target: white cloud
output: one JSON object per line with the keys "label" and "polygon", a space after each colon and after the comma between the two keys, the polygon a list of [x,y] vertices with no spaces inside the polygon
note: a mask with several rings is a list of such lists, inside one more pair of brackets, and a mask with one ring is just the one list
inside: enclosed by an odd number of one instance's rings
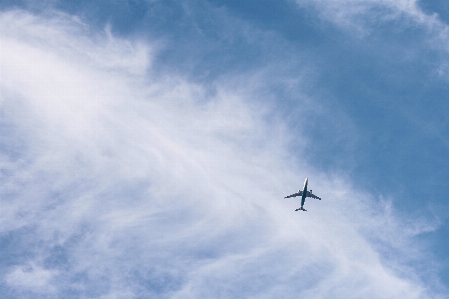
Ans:
{"label": "white cloud", "polygon": [[53,271],[47,270],[35,265],[33,262],[29,265],[15,267],[11,272],[6,275],[6,282],[11,286],[23,288],[41,293],[42,292],[46,293],[50,292],[54,292],[54,288],[50,283],[51,279],[56,275],[57,275],[57,271]]}
{"label": "white cloud", "polygon": [[301,6],[312,6],[318,8],[323,19],[325,19],[343,28],[348,29],[363,36],[370,33],[373,29],[372,27],[388,21],[401,20],[405,23],[409,21],[424,27],[426,29],[431,30],[436,28],[440,30],[442,25],[436,14],[428,15],[421,10],[416,0],[322,0],[315,1],[303,0],[297,0],[296,3]]}
{"label": "white cloud", "polygon": [[[86,297],[110,298],[148,296],[180,298],[217,297],[298,298],[426,298],[430,297],[415,273],[401,272],[407,262],[418,257],[407,248],[418,231],[402,231],[400,217],[373,209],[370,195],[355,191],[347,180],[319,173],[287,151],[288,133],[274,114],[267,121],[268,109],[264,103],[253,99],[254,81],[250,89],[241,83],[234,85],[222,79],[209,86],[198,85],[175,75],[143,73],[151,67],[151,46],[139,41],[120,40],[105,32],[105,38],[91,34],[88,26],[73,17],[57,14],[48,19],[19,11],[1,13],[0,26],[5,29],[1,37],[1,112],[6,116],[2,121],[2,137],[14,144],[2,150],[1,163],[8,171],[2,175],[1,233],[22,234],[35,258],[30,258],[29,265],[47,261],[46,269],[31,265],[30,271],[19,265],[3,277],[13,288],[50,287],[59,292],[79,292]],[[323,198],[321,202],[308,201],[309,213],[294,213],[295,201],[279,199],[295,188],[307,173],[310,183]],[[404,259],[394,270],[388,267],[375,244],[380,239],[384,250],[404,254]],[[63,257],[50,265],[48,261],[56,248],[63,248]],[[20,232],[23,227],[33,227],[33,235]],[[400,235],[403,242],[395,243]]]}

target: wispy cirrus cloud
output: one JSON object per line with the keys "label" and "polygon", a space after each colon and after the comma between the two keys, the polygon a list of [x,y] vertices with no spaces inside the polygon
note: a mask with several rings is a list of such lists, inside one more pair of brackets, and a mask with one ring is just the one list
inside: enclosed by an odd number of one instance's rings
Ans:
{"label": "wispy cirrus cloud", "polygon": [[[85,23],[69,15],[36,16],[22,11],[7,11],[0,15],[0,26],[9,28],[1,37],[1,138],[8,141],[8,146],[2,147],[1,228],[3,246],[1,289],[17,299],[25,289],[32,296],[41,296],[40,289],[52,290],[46,297],[139,298],[155,296],[159,298],[236,297],[281,298],[429,298],[436,294],[426,288],[409,262],[421,259],[421,254],[409,250],[413,235],[429,229],[429,222],[409,232],[402,229],[404,219],[388,211],[388,205],[373,208],[371,195],[355,190],[344,176],[320,173],[299,158],[301,153],[290,153],[288,145],[292,137],[276,114],[271,112],[267,103],[256,98],[270,77],[258,74],[240,78],[238,83],[224,76],[206,86],[171,73],[155,74],[151,68],[152,43],[117,38],[108,31],[93,34]],[[307,173],[323,198],[323,202],[308,201],[307,205],[321,213],[292,213],[292,201],[280,201],[286,190],[294,189]],[[393,268],[388,266],[388,254],[401,254],[404,258]]]}
{"label": "wispy cirrus cloud", "polygon": [[50,293],[54,292],[54,288],[51,286],[50,281],[56,274],[55,271],[47,270],[37,266],[33,263],[30,265],[17,267],[5,277],[6,283],[17,288],[21,288],[39,293]]}
{"label": "wispy cirrus cloud", "polygon": [[[301,7],[314,7],[323,20],[330,22],[342,29],[356,34],[361,38],[373,34],[380,37],[388,39],[388,35],[383,35],[384,30],[383,27],[387,25],[393,25],[389,28],[396,37],[399,32],[410,31],[417,35],[422,42],[421,47],[413,47],[409,50],[415,52],[406,54],[405,57],[411,58],[416,57],[416,51],[423,51],[435,50],[446,57],[449,35],[448,25],[441,19],[437,13],[429,13],[424,11],[420,5],[420,1],[414,0],[403,0],[399,1],[383,0],[364,0],[360,1],[352,0],[311,1],[305,0],[299,0],[295,2]],[[443,57],[435,71],[436,74],[445,76],[446,72],[447,58]],[[390,55],[394,55],[395,51],[390,48]],[[403,59],[403,57],[397,57],[397,59]]]}
{"label": "wispy cirrus cloud", "polygon": [[353,30],[362,34],[372,32],[372,26],[379,26],[379,23],[386,22],[392,22],[400,20],[407,22],[407,19],[420,24],[429,28],[440,27],[441,24],[436,15],[428,15],[421,10],[416,0],[403,0],[399,1],[383,0],[364,0],[360,1],[352,0],[333,0],[329,1],[325,0],[319,1],[297,0],[296,3],[301,6],[313,6],[318,8],[322,17],[344,28]]}

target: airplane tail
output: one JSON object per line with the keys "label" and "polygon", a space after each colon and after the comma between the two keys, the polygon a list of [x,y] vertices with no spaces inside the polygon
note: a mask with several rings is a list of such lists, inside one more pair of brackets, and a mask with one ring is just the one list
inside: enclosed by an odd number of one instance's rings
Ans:
{"label": "airplane tail", "polygon": [[302,207],[295,210],[296,211],[300,211],[298,210],[304,211],[308,211]]}

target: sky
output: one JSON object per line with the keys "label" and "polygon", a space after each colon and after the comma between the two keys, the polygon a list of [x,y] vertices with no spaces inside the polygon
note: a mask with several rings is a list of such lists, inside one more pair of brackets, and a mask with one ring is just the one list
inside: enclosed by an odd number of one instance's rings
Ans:
{"label": "sky", "polygon": [[[449,290],[449,186],[449,5],[446,1],[388,0],[211,0],[173,1],[169,0],[13,1],[0,0],[0,292],[4,298],[417,298],[448,298]],[[306,199],[306,212],[294,212],[301,205],[298,198],[283,199],[301,188],[306,176],[311,190],[323,200]]]}

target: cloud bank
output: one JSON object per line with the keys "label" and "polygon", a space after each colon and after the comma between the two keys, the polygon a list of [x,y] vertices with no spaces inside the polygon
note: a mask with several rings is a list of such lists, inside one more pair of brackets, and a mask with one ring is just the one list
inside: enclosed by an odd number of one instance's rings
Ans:
{"label": "cloud bank", "polygon": [[[301,159],[301,153],[289,153],[289,144],[293,138],[304,138],[291,135],[271,104],[257,97],[267,78],[260,74],[250,75],[241,82],[223,77],[205,86],[173,73],[155,73],[152,67],[156,47],[147,41],[122,39],[114,36],[107,29],[103,32],[92,32],[89,26],[75,17],[59,13],[41,17],[22,11],[6,11],[0,15],[1,37],[1,181],[1,292],[11,298],[197,298],[211,297],[232,298],[437,298],[434,290],[426,286],[418,274],[421,269],[412,265],[422,260],[421,247],[412,237],[433,228],[428,222],[409,222],[392,211],[387,200],[380,200],[355,189],[344,175],[319,173]],[[324,199],[320,202],[308,201],[309,213],[293,213],[298,203],[281,199],[289,192],[296,190],[307,175],[314,190]]]}

